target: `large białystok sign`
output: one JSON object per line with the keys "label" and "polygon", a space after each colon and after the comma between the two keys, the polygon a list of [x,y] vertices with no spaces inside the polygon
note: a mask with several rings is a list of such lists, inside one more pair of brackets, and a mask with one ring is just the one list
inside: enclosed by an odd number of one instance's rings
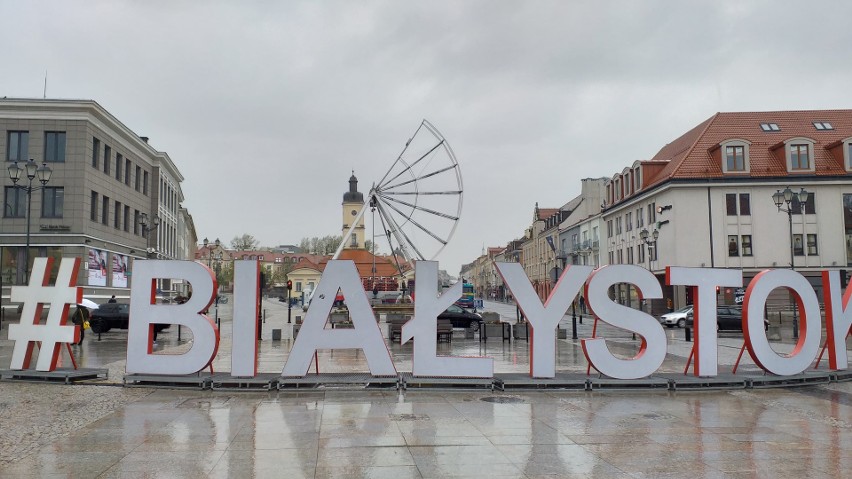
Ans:
{"label": "large bia\u0142ystok sign", "polygon": [[[568,266],[544,305],[518,263],[497,263],[496,267],[530,324],[530,375],[534,378],[554,378],[557,324],[582,288],[591,312],[602,321],[642,337],[640,350],[633,358],[618,358],[610,352],[603,337],[582,339],[582,349],[591,366],[608,377],[635,380],[652,374],[660,367],[666,355],[667,339],[661,325],[649,314],[615,303],[607,294],[611,286],[622,282],[634,285],[642,298],[662,298],[662,287],[651,272],[634,265],[610,265],[596,269],[586,266]],[[195,373],[207,367],[216,356],[219,345],[217,326],[204,314],[216,296],[217,286],[211,269],[195,262],[148,260],[135,263],[131,299],[126,368],[128,373],[179,375]],[[750,281],[743,302],[743,327],[745,343],[756,365],[776,375],[795,375],[807,369],[819,352],[822,326],[817,295],[805,278],[792,270],[765,270]],[[371,374],[378,377],[398,374],[352,261],[329,261],[281,375],[298,377],[306,375],[316,349],[359,349],[364,352]],[[61,344],[79,338],[78,328],[64,323],[69,305],[81,300],[81,289],[74,286],[80,259],[62,259],[55,287],[47,284],[50,259],[37,258],[29,286],[12,287],[12,300],[24,303],[21,324],[10,325],[9,338],[15,341],[11,369],[28,369],[34,341],[43,343],[37,370],[54,370]],[[402,343],[414,339],[412,369],[414,376],[469,377],[493,377],[493,359],[485,357],[437,356],[437,316],[461,296],[461,282],[439,295],[436,262],[421,261],[416,263],[415,316],[402,329]],[[695,355],[695,376],[717,376],[716,288],[743,287],[742,271],[726,269],[666,267],[666,284],[694,287]],[[236,261],[231,375],[250,378],[257,374],[257,334],[259,267],[258,261]],[[839,271],[826,271],[822,273],[829,361],[831,369],[847,369],[848,363],[845,338],[852,324],[852,310],[849,306],[852,286],[841,292]],[[778,288],[790,289],[801,313],[798,342],[789,354],[778,354],[770,347],[764,327],[763,312],[769,293]],[[181,355],[152,354],[153,325],[159,323],[182,325],[192,331],[193,343],[189,351]],[[160,278],[183,279],[192,285],[193,296],[184,304],[155,304],[156,280]],[[354,328],[348,329],[326,329],[326,322],[339,289],[346,296]],[[37,324],[43,303],[53,304],[46,324]]]}

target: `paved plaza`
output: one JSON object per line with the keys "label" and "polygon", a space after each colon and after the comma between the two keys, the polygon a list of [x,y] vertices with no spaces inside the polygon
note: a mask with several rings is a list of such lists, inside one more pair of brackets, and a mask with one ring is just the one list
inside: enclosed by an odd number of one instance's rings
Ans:
{"label": "paved plaza", "polygon": [[[602,477],[787,478],[848,476],[852,462],[852,381],[790,388],[687,392],[679,391],[578,391],[404,390],[359,390],[330,388],[293,391],[211,391],[122,387],[126,330],[87,336],[83,345],[72,349],[82,367],[107,367],[110,378],[73,386],[0,381],[0,477],[392,477]],[[456,331],[452,343],[439,343],[443,354],[493,356],[497,374],[529,371],[528,343],[522,341],[464,339],[463,331]],[[266,299],[259,368],[261,372],[280,373],[291,345],[286,304]],[[560,326],[568,329],[568,339],[558,340],[557,371],[585,374],[586,363],[577,339],[572,341],[570,316]],[[363,355],[353,351],[326,351],[319,354],[320,372],[367,372]],[[682,374],[692,343],[685,341],[683,330],[670,329],[668,355],[660,372]],[[640,344],[628,333],[599,325],[598,332],[618,355],[631,356]],[[217,372],[230,370],[230,306],[222,304],[218,312],[222,323],[220,355],[213,364]],[[719,340],[720,371],[729,371],[742,343],[741,335],[726,332]],[[172,328],[159,336],[156,351],[170,353],[187,347],[188,331]],[[390,350],[398,370],[411,371],[411,345],[390,344]],[[0,368],[8,366],[12,349],[6,320],[0,330]],[[486,308],[513,322],[515,306],[488,302]],[[782,327],[782,341],[772,344],[780,353],[792,349],[789,331]],[[578,327],[578,337],[591,337],[592,322],[586,318]],[[758,371],[746,353],[742,372]],[[273,329],[282,329],[283,340],[272,341]],[[294,307],[291,320],[304,314]]]}

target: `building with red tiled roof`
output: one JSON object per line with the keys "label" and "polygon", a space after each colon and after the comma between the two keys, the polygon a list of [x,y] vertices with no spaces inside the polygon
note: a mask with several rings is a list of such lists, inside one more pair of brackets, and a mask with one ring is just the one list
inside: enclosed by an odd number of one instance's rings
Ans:
{"label": "building with red tiled roof", "polygon": [[[820,270],[852,266],[852,110],[716,113],[660,149],[650,160],[638,160],[607,181],[602,219],[606,226],[602,240],[606,256],[602,261],[609,264],[637,264],[651,269],[664,284],[664,268],[668,265],[700,267],[734,268],[743,270],[745,283],[762,269],[793,267],[818,287]],[[664,287],[664,296],[674,298],[674,307],[692,302],[685,288]],[[793,196],[789,204],[781,199],[780,212],[773,195],[789,188],[791,193],[810,192],[803,205]],[[615,293],[618,301],[637,304],[635,291],[623,288]],[[737,288],[723,290],[723,301],[733,302]]]}

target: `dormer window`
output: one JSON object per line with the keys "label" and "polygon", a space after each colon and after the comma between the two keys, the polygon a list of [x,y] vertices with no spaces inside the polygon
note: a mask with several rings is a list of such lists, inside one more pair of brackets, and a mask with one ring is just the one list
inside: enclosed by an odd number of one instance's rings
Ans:
{"label": "dormer window", "polygon": [[731,139],[721,142],[719,145],[720,158],[723,173],[730,174],[746,174],[750,172],[750,165],[749,152],[750,142],[740,139]]}
{"label": "dormer window", "polygon": [[785,151],[787,171],[793,173],[814,172],[814,149],[815,143],[812,139],[800,137],[790,139],[785,141]]}
{"label": "dormer window", "polygon": [[813,124],[816,129],[821,131],[826,130],[832,130],[834,129],[831,123],[827,122],[813,122]]}
{"label": "dormer window", "polygon": [[726,146],[726,153],[727,171],[745,171],[745,147],[740,145],[741,146]]}
{"label": "dormer window", "polygon": [[810,162],[809,145],[805,144],[790,145],[791,169],[795,170],[802,169],[809,169]]}
{"label": "dormer window", "polygon": [[761,129],[765,132],[775,132],[780,131],[780,127],[775,123],[761,123],[760,125]]}

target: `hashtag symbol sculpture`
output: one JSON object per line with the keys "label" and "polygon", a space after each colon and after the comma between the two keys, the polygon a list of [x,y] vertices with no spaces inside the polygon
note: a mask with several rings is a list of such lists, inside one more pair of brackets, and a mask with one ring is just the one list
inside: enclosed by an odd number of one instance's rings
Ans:
{"label": "hashtag symbol sculpture", "polygon": [[[18,370],[29,369],[34,345],[40,343],[37,365],[36,371],[55,371],[62,344],[76,341],[79,336],[78,326],[65,324],[70,304],[79,304],[82,300],[82,288],[75,287],[80,264],[80,258],[62,258],[54,287],[48,284],[54,258],[35,258],[29,284],[25,286],[15,286],[11,288],[11,301],[24,303],[19,324],[10,324],[8,338],[15,341],[11,361],[11,369]],[[50,308],[45,324],[40,324],[44,303],[50,303]]]}

